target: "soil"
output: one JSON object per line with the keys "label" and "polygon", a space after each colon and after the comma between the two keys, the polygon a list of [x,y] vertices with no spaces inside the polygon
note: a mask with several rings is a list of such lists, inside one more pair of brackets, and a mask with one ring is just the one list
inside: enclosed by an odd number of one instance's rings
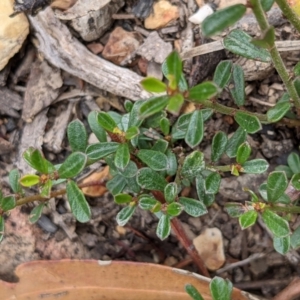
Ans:
{"label": "soil", "polygon": [[[76,223],[65,197],[61,196],[50,200],[40,220],[35,225],[29,224],[28,217],[34,205],[30,204],[14,210],[7,216],[5,237],[0,246],[0,280],[17,281],[13,273],[14,268],[22,262],[39,259],[86,258],[101,260],[122,260],[157,263],[182,268],[196,272],[196,268],[174,234],[162,242],[156,237],[157,218],[149,212],[138,209],[128,224],[124,227],[118,226],[114,218],[121,207],[114,203],[112,196],[107,192],[99,197],[87,197],[92,211],[92,220],[84,224]],[[11,60],[6,68],[0,72],[0,99],[14,98],[4,107],[0,107],[0,172],[1,184],[4,194],[9,194],[7,173],[17,165],[24,172],[32,170],[20,162],[20,152],[28,147],[34,142],[34,146],[42,146],[44,156],[54,163],[61,163],[70,152],[65,133],[68,122],[78,118],[87,126],[87,115],[92,109],[111,110],[123,113],[124,98],[102,90],[54,66],[46,60],[40,59],[36,44],[35,32],[33,29],[20,51]],[[245,201],[250,198],[241,188],[246,187],[256,190],[266,178],[266,174],[258,176],[244,175],[238,178],[224,174],[220,193],[206,215],[200,218],[192,218],[185,214],[180,215],[180,219],[189,238],[193,239],[207,228],[218,228],[222,233],[226,261],[223,267],[229,267],[211,273],[231,280],[236,287],[270,299],[289,284],[293,278],[300,275],[299,251],[291,251],[288,255],[282,256],[273,249],[272,238],[261,222],[246,230],[241,230],[237,219],[230,218],[224,209],[224,204],[229,201]],[[268,159],[271,171],[279,164],[285,164],[289,153],[293,151],[298,152],[299,142],[299,129],[280,125],[264,125],[262,131],[248,137],[253,150],[252,157]],[[246,81],[247,100],[246,109],[264,114],[269,107],[279,99],[284,92],[281,81],[272,68],[269,73],[258,80]],[[185,68],[188,81],[192,86],[211,77],[215,66],[222,59],[238,60],[224,50],[193,58],[190,66],[186,63]],[[118,25],[128,31],[145,30],[142,17],[126,18],[138,1],[127,1],[117,14],[124,17],[116,18],[105,32],[96,42],[106,43],[110,32]],[[217,130],[222,130],[227,133],[233,132],[237,127],[232,117],[215,113],[210,121],[206,122],[205,140],[199,149],[209,156],[210,142]],[[164,28],[156,31],[165,42],[177,44],[187,27],[186,17],[187,9],[186,1],[171,1],[180,7],[181,17]],[[276,27],[276,35],[284,40],[296,40],[298,36],[287,23]],[[35,112],[23,103],[24,98],[30,98],[38,88],[41,105]],[[299,52],[284,53],[285,62],[290,69],[299,59]],[[142,59],[134,64],[124,66],[144,77]],[[217,100],[228,106],[234,105],[226,89]],[[192,27],[196,46],[200,41],[201,37],[196,25]],[[300,223],[300,217],[292,217],[291,225],[294,230]],[[235,264],[249,257],[254,258],[248,263]],[[83,45],[89,44],[71,30]],[[105,167],[100,162],[95,170],[100,171]],[[34,68],[38,71],[44,70],[42,75],[32,73]],[[34,133],[35,141],[30,140],[30,131]],[[193,186],[188,194],[192,195],[196,193]],[[28,121],[34,122],[38,119],[29,129]],[[41,100],[46,93],[48,101]],[[94,138],[90,134],[90,142]],[[258,71],[253,69],[249,73]],[[35,190],[28,190],[33,194]]]}

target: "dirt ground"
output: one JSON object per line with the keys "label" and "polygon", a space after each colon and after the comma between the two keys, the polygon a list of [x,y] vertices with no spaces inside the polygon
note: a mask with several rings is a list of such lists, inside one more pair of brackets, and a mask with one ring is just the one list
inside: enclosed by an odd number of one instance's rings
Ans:
{"label": "dirt ground", "polygon": [[[158,34],[157,41],[162,44],[157,56],[175,48],[180,51],[213,41],[203,39],[199,27],[188,22],[188,16],[199,8],[194,1],[170,1],[178,10],[177,17],[156,29],[145,27],[146,20],[153,9],[153,1],[112,1],[106,16],[110,21],[101,26],[96,22],[97,16],[90,17],[89,29],[69,18],[60,9],[52,16],[52,9],[48,8],[29,18],[31,26],[30,33],[19,50],[0,73],[0,181],[4,194],[9,194],[8,181],[8,172],[16,166],[24,173],[32,170],[22,162],[21,153],[30,146],[41,147],[46,158],[55,163],[61,163],[70,151],[66,137],[66,126],[72,120],[78,118],[86,125],[88,112],[95,110],[124,112],[123,105],[125,98],[135,100],[146,96],[133,85],[143,76],[154,74],[160,76],[161,63],[151,56],[151,44],[146,44],[148,56],[141,55],[138,49],[154,31]],[[16,281],[13,271],[16,266],[23,262],[40,259],[89,258],[100,260],[122,260],[157,263],[197,271],[184,249],[173,234],[162,243],[155,234],[157,218],[149,212],[138,210],[125,228],[117,226],[115,216],[121,207],[114,203],[112,196],[107,192],[99,197],[87,197],[92,211],[92,220],[84,224],[76,223],[64,196],[51,199],[40,220],[35,225],[29,224],[28,217],[34,205],[29,204],[13,210],[7,218],[5,238],[0,245],[0,280]],[[246,174],[238,178],[228,175],[223,177],[220,192],[207,214],[200,218],[193,218],[184,214],[179,217],[188,235],[192,240],[208,228],[217,228],[221,231],[225,257],[225,262],[222,268],[211,273],[231,280],[235,287],[270,299],[289,284],[293,278],[300,275],[299,250],[283,256],[275,252],[270,235],[261,222],[246,230],[241,230],[237,219],[230,218],[223,208],[227,201],[246,201],[249,197],[241,188],[246,187],[256,190],[266,178],[267,174],[256,176]],[[190,86],[212,78],[213,71],[218,62],[229,58],[243,66],[246,76],[247,110],[263,113],[280,98],[284,91],[281,81],[272,66],[242,60],[223,50],[218,50],[186,60],[185,70]],[[267,158],[271,171],[277,164],[285,164],[288,154],[293,151],[299,152],[299,130],[285,126],[264,125],[262,130],[248,139],[253,149],[252,158]],[[118,68],[125,69],[124,74],[133,81],[122,85],[126,78],[112,84],[103,82],[101,77],[95,79],[89,66],[93,64],[79,54],[73,53],[73,40],[69,41],[64,30],[76,39],[75,49],[79,44],[95,56],[111,61]],[[205,138],[200,147],[205,155],[209,155],[211,141],[216,131],[233,132],[237,127],[232,117],[216,114],[206,123]],[[53,57],[42,44],[42,18],[46,20],[46,35],[56,26],[51,18],[59,18],[64,26],[60,42],[63,47],[70,42],[70,53],[66,54],[68,49],[59,50],[59,43],[55,44]],[[276,20],[276,37],[281,40],[296,40],[300,37],[287,22]],[[118,27],[131,46],[125,56],[118,52],[122,46],[110,39],[110,34]],[[299,51],[283,52],[284,61],[290,70],[299,60]],[[221,103],[228,106],[234,105],[227,90],[218,97]],[[105,166],[101,161],[89,172],[102,171]],[[291,228],[298,228],[300,218],[294,217]],[[64,63],[54,64],[56,54]],[[217,6],[225,5],[216,1],[209,1]],[[89,129],[89,141],[93,142],[93,136]],[[186,41],[193,36],[189,46]],[[90,36],[97,29],[97,35]],[[196,193],[192,187],[190,194]],[[117,68],[112,74],[119,73]],[[126,96],[122,97],[122,90]]]}

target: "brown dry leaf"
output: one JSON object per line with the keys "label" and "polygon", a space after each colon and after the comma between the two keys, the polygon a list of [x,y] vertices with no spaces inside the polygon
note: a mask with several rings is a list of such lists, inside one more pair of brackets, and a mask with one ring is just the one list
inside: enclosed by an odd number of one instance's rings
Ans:
{"label": "brown dry leaf", "polygon": [[[105,166],[100,172],[96,172],[84,179],[82,183],[86,183],[94,181],[101,181],[101,180],[105,181],[109,179],[110,178],[109,171],[109,166]],[[104,186],[94,185],[96,186],[93,186],[82,188],[83,193],[88,196],[92,197],[96,197],[101,196],[107,191],[107,188]]]}
{"label": "brown dry leaf", "polygon": [[51,4],[50,6],[53,8],[61,9],[62,10],[66,10],[73,6],[77,1],[78,0],[54,0]]}
{"label": "brown dry leaf", "polygon": [[206,266],[210,270],[216,270],[220,268],[224,264],[225,260],[222,235],[221,231],[217,228],[208,228],[200,235],[193,240],[193,243],[200,256],[201,256]]}
{"label": "brown dry leaf", "polygon": [[[184,291],[184,286],[189,283],[195,286],[201,293],[205,300],[209,300],[213,299],[209,295],[209,279],[202,276],[185,271],[164,266],[146,263],[100,261],[86,260],[81,261],[77,260],[63,260],[59,261],[38,261],[26,263],[17,267],[16,274],[20,279],[18,283],[9,283],[0,281],[1,299],[4,300],[12,299],[25,300],[43,299],[52,300],[56,299],[67,300],[81,299],[79,300],[103,299],[158,300],[189,300],[190,296]],[[234,289],[232,297],[233,300],[242,300],[257,299],[257,298],[244,295],[241,291]]]}

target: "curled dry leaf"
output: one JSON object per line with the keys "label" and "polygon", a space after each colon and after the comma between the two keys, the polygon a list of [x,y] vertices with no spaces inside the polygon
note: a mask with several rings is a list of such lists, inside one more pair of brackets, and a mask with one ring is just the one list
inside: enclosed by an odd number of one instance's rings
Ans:
{"label": "curled dry leaf", "polygon": [[[110,179],[109,168],[109,166],[106,166],[99,172],[94,173],[84,179],[82,183],[87,183],[95,181],[102,181],[104,182]],[[105,186],[95,185],[94,186],[90,186],[88,187],[82,188],[83,193],[88,196],[92,197],[96,197],[101,196],[107,191],[107,188]]]}
{"label": "curled dry leaf", "polygon": [[222,235],[221,231],[217,228],[208,228],[200,235],[193,240],[193,243],[200,256],[201,256],[206,266],[210,270],[216,270],[220,268],[224,264],[225,260]]}
{"label": "curled dry leaf", "polygon": [[66,10],[73,6],[77,1],[78,0],[54,0],[51,4],[50,6],[53,8],[61,9],[62,10]]}
{"label": "curled dry leaf", "polygon": [[[209,289],[209,279],[200,275],[185,271],[164,266],[146,263],[99,261],[87,260],[83,261],[75,260],[61,260],[59,261],[38,261],[26,263],[17,267],[16,274],[19,278],[19,283],[8,283],[0,280],[1,299],[5,300],[12,299],[42,299],[47,298],[47,300],[57,299],[64,300],[78,299],[82,300],[99,299],[114,299],[118,300],[125,299],[140,300],[164,300],[168,299],[189,300],[190,296],[184,291],[184,286],[189,283],[195,286],[201,293],[205,300],[211,300]],[[232,300],[247,300],[254,299],[258,300],[258,298],[235,289],[233,289]]]}

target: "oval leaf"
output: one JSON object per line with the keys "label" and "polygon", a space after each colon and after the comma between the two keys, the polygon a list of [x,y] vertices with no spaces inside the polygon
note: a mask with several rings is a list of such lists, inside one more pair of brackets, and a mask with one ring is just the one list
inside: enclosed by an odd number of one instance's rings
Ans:
{"label": "oval leaf", "polygon": [[227,279],[226,280],[220,277],[216,277],[218,276],[214,277],[210,283],[210,289],[213,300],[220,300],[218,299],[226,300],[230,300],[232,299],[231,296],[233,288],[233,286],[231,282]]}
{"label": "oval leaf", "polygon": [[118,194],[114,196],[114,201],[118,204],[123,204],[128,203],[132,201],[132,196],[127,194]]}
{"label": "oval leaf", "polygon": [[46,203],[42,202],[44,203],[41,203],[35,207],[33,209],[30,214],[29,219],[30,223],[33,224],[37,222],[41,216],[43,209]]}
{"label": "oval leaf", "polygon": [[236,162],[240,164],[244,164],[248,159],[251,153],[251,147],[248,142],[244,142],[246,143],[241,144],[238,149],[237,153]]}
{"label": "oval leaf", "polygon": [[221,181],[221,177],[218,173],[214,172],[207,176],[207,177],[205,180],[205,187],[206,193],[211,194],[216,194],[219,190],[220,185]]}
{"label": "oval leaf", "polygon": [[169,96],[161,96],[159,97],[151,98],[143,102],[143,103],[140,108],[140,112],[139,117],[142,119],[146,118],[150,116],[163,110],[167,105],[169,101]]}
{"label": "oval leaf", "polygon": [[279,253],[283,255],[287,253],[290,249],[290,244],[291,246],[290,240],[290,236],[282,237],[278,237],[274,236],[273,239],[273,245],[275,250]]}
{"label": "oval leaf", "polygon": [[232,79],[234,87],[231,90],[230,88],[230,92],[233,98],[236,105],[239,106],[243,106],[245,102],[245,87],[244,72],[241,66],[234,64],[233,67]]}
{"label": "oval leaf", "polygon": [[244,173],[255,174],[261,174],[268,170],[269,165],[267,161],[263,159],[255,159],[245,162],[242,166],[242,167],[240,171]]}
{"label": "oval leaf", "polygon": [[234,29],[236,30],[232,30],[224,39],[223,42],[225,49],[226,49],[236,54],[250,59],[259,60],[264,62],[268,62],[272,60],[271,59],[269,52],[265,49],[259,48],[254,45],[251,43],[252,39],[252,37],[243,31],[242,30]]}
{"label": "oval leaf", "polygon": [[160,203],[154,198],[147,195],[143,195],[139,197],[139,207],[142,209],[147,210],[151,210]]}
{"label": "oval leaf", "polygon": [[13,209],[16,205],[16,200],[14,196],[7,196],[0,199],[0,207],[3,211],[7,211]]}
{"label": "oval leaf", "polygon": [[300,173],[296,173],[298,174],[294,174],[291,180],[291,183],[293,187],[297,190],[300,190]]}
{"label": "oval leaf", "polygon": [[167,215],[168,215],[172,217],[179,216],[183,209],[183,206],[180,204],[176,202],[174,202],[170,203],[167,207],[167,211],[166,209]]}
{"label": "oval leaf", "polygon": [[202,152],[198,151],[194,151],[186,157],[183,163],[181,170],[181,176],[186,178],[191,179],[195,177],[200,174],[205,167],[204,156]]}
{"label": "oval leaf", "polygon": [[185,287],[185,290],[188,294],[193,300],[204,300],[204,299],[193,285],[189,284],[188,283]]}
{"label": "oval leaf", "polygon": [[19,184],[20,174],[18,170],[16,169],[14,169],[9,172],[9,182],[10,186],[12,189],[14,193],[21,193],[22,191],[21,185]]}
{"label": "oval leaf", "polygon": [[258,118],[256,116],[250,115],[244,112],[240,111],[236,113],[234,117],[237,123],[250,134],[256,133],[257,131],[261,130],[262,127],[260,122]]}
{"label": "oval leaf", "polygon": [[124,171],[130,160],[130,155],[129,148],[127,143],[123,144],[119,144],[119,145],[116,152],[114,162],[116,167],[121,170]]}
{"label": "oval leaf", "polygon": [[229,140],[226,147],[226,154],[231,158],[235,157],[237,154],[238,147],[244,142],[245,142],[247,134],[245,130],[241,127],[240,126]]}
{"label": "oval leaf", "polygon": [[199,145],[203,138],[204,132],[204,124],[202,114],[202,112],[198,110],[195,110],[192,114],[186,133],[185,138],[185,142],[192,148],[193,148]]}
{"label": "oval leaf", "polygon": [[168,184],[167,185],[164,190],[164,194],[165,200],[169,203],[173,202],[177,196],[178,192],[178,187],[176,183],[174,182]]}
{"label": "oval leaf", "polygon": [[133,214],[135,210],[136,206],[133,206],[129,205],[125,207],[117,214],[116,219],[117,222],[119,226],[124,226],[129,220]]}
{"label": "oval leaf", "polygon": [[275,105],[275,106],[268,110],[267,114],[268,120],[268,121],[272,122],[276,122],[278,121],[285,116],[285,115],[289,110],[291,108],[291,104],[288,102],[280,102]]}
{"label": "oval leaf", "polygon": [[205,205],[204,205],[202,201],[193,199],[191,198],[184,197],[180,197],[179,199],[179,203],[183,205],[184,209],[185,212],[190,215],[194,217],[198,217],[207,213],[207,209]]}
{"label": "oval leaf", "polygon": [[98,115],[98,122],[100,126],[104,129],[109,132],[113,132],[116,127],[117,129],[117,125],[113,118],[108,114],[104,112],[99,112]]}
{"label": "oval leaf", "polygon": [[40,181],[40,177],[37,175],[33,174],[30,174],[22,176],[20,180],[20,184],[25,187],[30,187],[39,183]]}
{"label": "oval leaf", "polygon": [[255,210],[251,210],[246,212],[239,217],[239,222],[242,229],[245,229],[255,224],[258,214]]}
{"label": "oval leaf", "polygon": [[139,159],[152,169],[157,171],[164,170],[167,168],[167,159],[166,155],[160,152],[152,150],[143,149],[138,151],[137,156]]}
{"label": "oval leaf", "polygon": [[164,191],[164,189],[167,184],[167,182],[164,177],[160,175],[160,174],[149,168],[143,168],[138,171],[137,176],[137,181],[141,188],[149,190],[157,190]]}
{"label": "oval leaf", "polygon": [[87,160],[87,156],[83,153],[79,152],[75,152],[70,155],[67,158],[63,163],[58,170],[59,177],[62,178],[71,178],[79,174],[84,168]]}
{"label": "oval leaf", "polygon": [[193,87],[189,90],[188,98],[194,100],[194,102],[200,102],[209,99],[214,96],[218,93],[218,89],[216,85],[212,82],[207,81],[207,82],[202,83]]}
{"label": "oval leaf", "polygon": [[171,228],[170,217],[166,215],[162,215],[159,220],[156,231],[157,236],[162,240],[166,239],[169,235],[171,231]]}
{"label": "oval leaf", "polygon": [[225,151],[227,144],[227,136],[224,132],[220,131],[221,132],[216,133],[213,139],[212,144],[211,158],[212,162],[217,162],[221,157]]}
{"label": "oval leaf", "polygon": [[270,231],[277,237],[285,237],[289,235],[290,234],[289,225],[287,221],[273,212],[269,210],[265,210],[262,214],[262,217],[264,222]]}
{"label": "oval leaf", "polygon": [[80,120],[75,120],[70,123],[69,124],[67,128],[67,134],[69,143],[71,148],[73,152],[78,151],[84,152],[86,148],[87,144],[87,137],[88,139],[87,133],[83,124]]}
{"label": "oval leaf", "polygon": [[214,83],[220,87],[222,89],[227,85],[231,77],[232,61],[221,61],[216,68],[213,79]]}
{"label": "oval leaf", "polygon": [[181,78],[182,72],[182,61],[177,51],[173,51],[167,58],[166,60],[166,64],[168,69],[168,72],[167,77],[170,82],[169,84],[172,89],[176,89],[178,86],[179,82]]}
{"label": "oval leaf", "polygon": [[116,152],[117,149],[119,145],[119,143],[115,142],[105,142],[101,143],[98,143],[87,146],[86,153],[89,159],[94,160],[98,160],[105,157],[110,154]]}
{"label": "oval leaf", "polygon": [[288,180],[286,176],[285,172],[279,171],[275,171],[271,173],[270,173],[267,179],[267,193],[268,201],[270,202],[274,202],[280,198],[284,193],[288,185]]}
{"label": "oval leaf", "polygon": [[91,217],[91,213],[89,205],[87,202],[83,193],[78,187],[74,181],[69,181],[67,184],[66,189],[68,201],[70,205],[72,213],[73,213],[78,222],[84,223],[89,221]]}
{"label": "oval leaf", "polygon": [[98,121],[98,112],[94,111],[93,111],[89,113],[88,118],[88,122],[90,127],[92,131],[100,142],[107,142],[107,138],[106,133],[102,126],[101,127]]}
{"label": "oval leaf", "polygon": [[141,81],[141,84],[144,89],[149,92],[158,93],[166,92],[167,88],[166,84],[156,78],[152,77],[147,77]]}
{"label": "oval leaf", "polygon": [[293,152],[294,153],[291,153],[288,157],[287,162],[290,168],[294,174],[300,173],[300,158],[298,154]]}

